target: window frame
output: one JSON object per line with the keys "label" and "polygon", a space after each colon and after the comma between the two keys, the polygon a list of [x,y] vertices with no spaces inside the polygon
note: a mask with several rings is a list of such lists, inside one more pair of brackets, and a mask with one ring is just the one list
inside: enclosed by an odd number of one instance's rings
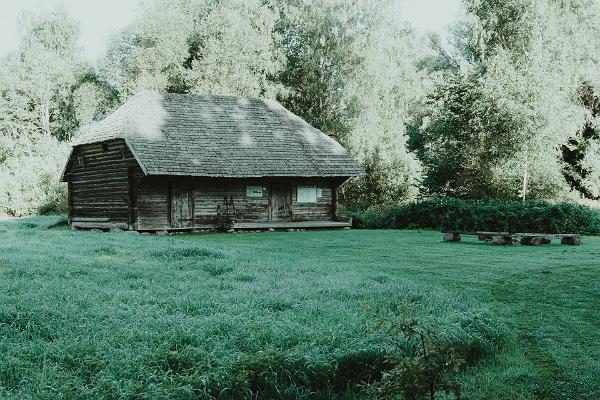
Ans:
{"label": "window frame", "polygon": [[[264,195],[264,190],[263,186],[259,185],[246,185],[246,191],[245,193],[247,198],[262,198]],[[260,190],[260,194],[258,194],[258,190]],[[256,192],[253,191],[256,190]]]}
{"label": "window frame", "polygon": [[[318,188],[315,186],[297,186],[296,189],[296,203],[299,204],[317,204],[318,202]],[[306,200],[306,196],[302,196],[305,198],[301,201],[300,196],[301,189],[306,190],[306,189],[310,189],[314,192],[312,192],[309,200]],[[314,200],[313,202],[313,197],[312,193],[314,193]]]}

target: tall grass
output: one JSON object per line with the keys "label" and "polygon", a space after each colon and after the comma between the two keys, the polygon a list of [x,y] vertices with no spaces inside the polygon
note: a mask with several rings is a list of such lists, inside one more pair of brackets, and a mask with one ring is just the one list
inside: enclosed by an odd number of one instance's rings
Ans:
{"label": "tall grass", "polygon": [[[266,398],[277,399],[362,398],[359,384],[379,379],[385,368],[384,357],[400,345],[385,333],[375,331],[363,304],[367,302],[392,310],[409,298],[417,314],[434,329],[438,338],[459,348],[474,362],[497,352],[511,332],[484,305],[434,284],[428,284],[414,278],[345,268],[326,258],[319,262],[307,262],[292,253],[277,256],[260,250],[205,242],[205,236],[181,237],[150,237],[120,233],[73,232],[63,228],[45,229],[58,222],[45,217],[0,224],[0,371],[0,393],[9,398],[67,399],[179,399],[190,398],[227,399]],[[263,236],[272,239],[276,233]]]}

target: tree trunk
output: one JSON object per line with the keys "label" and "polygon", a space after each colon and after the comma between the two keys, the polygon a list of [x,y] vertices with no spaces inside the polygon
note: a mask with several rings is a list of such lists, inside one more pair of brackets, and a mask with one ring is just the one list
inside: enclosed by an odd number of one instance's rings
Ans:
{"label": "tree trunk", "polygon": [[524,201],[525,203],[528,186],[528,151],[526,148],[525,153],[525,157],[523,169],[522,191],[521,195],[523,203]]}
{"label": "tree trunk", "polygon": [[49,108],[50,108],[49,100],[44,100],[42,104],[42,126],[43,132],[46,137],[50,137],[51,136],[50,127],[50,112]]}

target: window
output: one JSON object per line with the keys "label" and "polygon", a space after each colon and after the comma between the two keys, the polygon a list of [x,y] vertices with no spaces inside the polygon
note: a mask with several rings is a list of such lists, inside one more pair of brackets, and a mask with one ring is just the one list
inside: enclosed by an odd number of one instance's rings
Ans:
{"label": "window", "polygon": [[263,187],[261,186],[247,186],[246,189],[246,197],[262,197],[263,193]]}
{"label": "window", "polygon": [[297,188],[297,203],[316,203],[317,201],[317,187],[299,186]]}

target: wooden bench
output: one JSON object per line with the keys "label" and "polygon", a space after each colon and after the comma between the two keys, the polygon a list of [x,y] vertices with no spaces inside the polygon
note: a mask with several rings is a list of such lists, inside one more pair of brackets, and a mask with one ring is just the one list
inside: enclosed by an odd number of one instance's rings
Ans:
{"label": "wooden bench", "polygon": [[457,242],[461,241],[461,236],[460,232],[444,232],[443,235],[443,241],[446,242]]}
{"label": "wooden bench", "polygon": [[486,232],[481,231],[477,232],[478,240],[500,245],[513,245],[514,241],[511,234],[508,232]]}
{"label": "wooden bench", "polygon": [[561,244],[569,245],[573,245],[577,246],[581,244],[581,235],[577,234],[564,234],[560,235],[555,235],[561,238]]}
{"label": "wooden bench", "polygon": [[581,235],[577,234],[556,234],[534,233],[516,233],[512,234],[508,232],[485,232],[481,231],[474,233],[469,233],[455,231],[451,232],[443,232],[443,242],[457,242],[461,241],[461,234],[470,235],[477,235],[480,241],[501,245],[509,245],[515,243],[514,237],[520,237],[520,243],[523,245],[528,245],[532,246],[550,244],[553,237],[554,238],[561,238],[561,244],[577,246],[581,244]]}
{"label": "wooden bench", "polygon": [[561,238],[561,244],[570,245],[581,245],[581,235],[577,234],[555,234],[533,233],[516,233],[515,236],[521,237],[520,244],[527,245],[542,245],[551,243],[552,238]]}
{"label": "wooden bench", "polygon": [[475,233],[453,232],[443,232],[443,242],[457,242],[461,241],[461,234],[470,235],[478,235],[479,240],[486,241],[491,243],[504,245],[509,244],[513,244],[513,240],[511,235],[507,232],[479,232]]}
{"label": "wooden bench", "polygon": [[493,241],[495,237],[502,237],[507,238],[511,236],[512,235],[508,232],[487,232],[479,231],[477,232],[478,240],[483,241]]}

